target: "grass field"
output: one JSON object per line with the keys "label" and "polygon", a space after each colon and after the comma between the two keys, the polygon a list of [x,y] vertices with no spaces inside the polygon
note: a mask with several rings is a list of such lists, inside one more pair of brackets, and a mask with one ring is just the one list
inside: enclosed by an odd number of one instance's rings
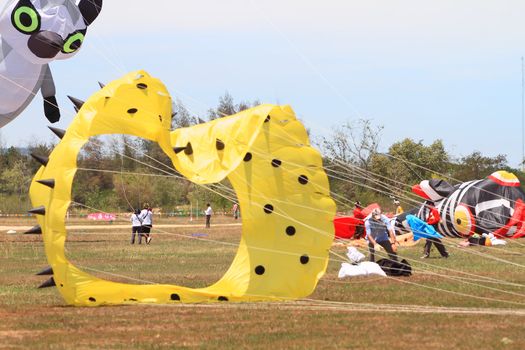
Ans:
{"label": "grass field", "polygon": [[[451,259],[434,258],[421,260],[422,244],[400,249],[399,254],[410,259],[414,270],[413,276],[400,279],[373,277],[338,280],[337,275],[346,248],[335,245],[327,272],[312,295],[306,299],[294,302],[268,303],[215,304],[81,308],[66,306],[55,288],[36,289],[47,277],[34,275],[47,265],[40,236],[1,233],[0,239],[0,348],[103,349],[127,349],[131,348],[162,349],[184,348],[327,349],[335,348],[368,349],[390,348],[399,349],[525,349],[525,240],[512,242],[506,247],[484,247],[456,248],[457,241],[448,240]],[[241,232],[241,226],[215,226],[206,231],[202,221],[193,221],[197,226],[158,228],[151,245],[129,245],[129,229],[109,226],[105,229],[80,228],[70,232],[66,246],[69,258],[78,266],[106,279],[128,283],[147,282],[178,284],[190,287],[203,287],[219,279],[232,261]],[[2,219],[0,226],[19,225],[31,226],[35,222],[28,219]],[[191,224],[185,219],[169,219],[158,222],[164,224]],[[217,218],[214,224],[233,224],[231,218]],[[90,224],[85,220],[77,220],[67,223],[74,225]]]}

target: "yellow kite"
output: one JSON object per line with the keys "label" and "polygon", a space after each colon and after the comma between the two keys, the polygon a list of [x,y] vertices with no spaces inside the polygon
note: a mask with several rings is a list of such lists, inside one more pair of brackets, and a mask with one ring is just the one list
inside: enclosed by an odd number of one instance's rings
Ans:
{"label": "yellow kite", "polygon": [[[53,273],[53,281],[68,304],[83,306],[141,303],[187,303],[225,301],[253,301],[286,300],[304,297],[313,292],[328,263],[328,252],[334,236],[333,220],[336,205],[330,196],[328,180],[323,168],[321,155],[310,145],[305,128],[296,118],[290,107],[262,105],[237,114],[194,126],[171,131],[171,97],[163,84],[142,70],[129,74],[105,86],[83,103],[77,100],[78,114],[66,131],[54,130],[62,139],[48,157],[35,156],[43,165],[34,177],[30,190],[30,195],[39,224],[33,231],[42,231],[47,258]],[[73,265],[66,257],[64,247],[67,236],[65,216],[71,202],[71,187],[77,168],[77,156],[90,137],[105,134],[123,134],[132,135],[156,142],[171,159],[176,169],[191,181],[198,184],[216,183],[227,177],[232,184],[243,210],[242,223],[242,236],[237,253],[229,269],[221,279],[211,286],[195,289],[174,285],[142,285],[111,282],[91,275]]]}

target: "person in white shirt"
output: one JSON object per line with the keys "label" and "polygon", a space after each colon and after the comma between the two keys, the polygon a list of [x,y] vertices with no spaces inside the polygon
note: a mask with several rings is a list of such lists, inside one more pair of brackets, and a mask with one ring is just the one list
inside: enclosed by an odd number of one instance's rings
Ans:
{"label": "person in white shirt", "polygon": [[139,217],[142,223],[141,228],[141,233],[139,236],[139,244],[141,244],[141,240],[142,236],[144,236],[146,240],[146,244],[150,244],[152,238],[150,234],[152,226],[152,219],[153,215],[152,212],[152,208],[148,205],[150,204],[144,204],[143,209],[140,214]]}
{"label": "person in white shirt", "polygon": [[133,214],[132,214],[130,219],[132,226],[131,244],[135,244],[135,236],[137,235],[140,244],[141,229],[142,223],[139,217],[140,213],[140,209],[136,209]]}
{"label": "person in white shirt", "polygon": [[207,207],[206,211],[205,209],[206,221],[206,228],[210,228],[211,217],[213,213],[213,211],[210,204],[208,202]]}
{"label": "person in white shirt", "polygon": [[234,219],[236,219],[237,220],[240,216],[240,208],[238,204],[239,203],[234,203],[232,210]]}

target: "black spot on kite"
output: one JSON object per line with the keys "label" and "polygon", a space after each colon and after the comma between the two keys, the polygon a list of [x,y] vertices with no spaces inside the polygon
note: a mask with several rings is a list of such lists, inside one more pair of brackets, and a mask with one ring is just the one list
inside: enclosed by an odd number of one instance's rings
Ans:
{"label": "black spot on kite", "polygon": [[303,185],[306,185],[308,182],[308,177],[305,175],[300,175],[298,178],[299,183]]}

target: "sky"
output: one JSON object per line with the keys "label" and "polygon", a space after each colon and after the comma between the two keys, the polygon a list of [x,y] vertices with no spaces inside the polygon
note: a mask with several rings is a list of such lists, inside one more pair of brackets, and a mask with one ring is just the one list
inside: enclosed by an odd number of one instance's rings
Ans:
{"label": "sky", "polygon": [[[83,47],[76,56],[66,61],[56,61],[51,64],[63,117],[55,126],[66,128],[75,115],[66,94],[85,100],[98,89],[98,81],[105,83],[134,70],[143,69],[164,82],[173,97],[182,101],[193,114],[204,117],[208,109],[217,106],[219,96],[228,91],[237,102],[258,100],[264,103],[289,104],[314,135],[328,135],[332,129],[348,121],[371,119],[375,125],[384,126],[379,150],[384,151],[393,143],[408,137],[427,145],[440,138],[451,155],[459,157],[478,151],[488,156],[507,155],[510,165],[517,168],[522,158],[522,58],[525,54],[525,2],[521,0],[426,0],[327,0],[320,2],[289,0],[247,0],[199,1],[151,0],[146,3],[126,0],[104,1],[102,13],[88,30]],[[15,120],[0,130],[1,140],[6,145],[25,145],[35,140],[52,140],[42,108],[42,99],[38,95],[29,107]]]}

